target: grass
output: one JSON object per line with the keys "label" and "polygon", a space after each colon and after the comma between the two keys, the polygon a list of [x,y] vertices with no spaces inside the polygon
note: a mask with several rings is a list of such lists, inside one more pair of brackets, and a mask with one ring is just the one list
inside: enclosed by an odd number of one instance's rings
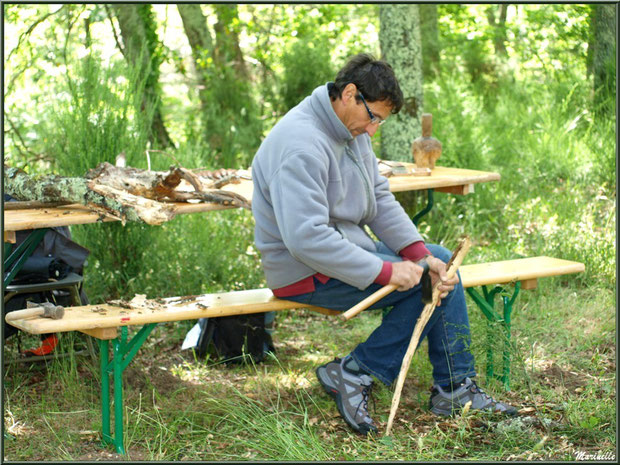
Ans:
{"label": "grass", "polygon": [[[14,439],[5,441],[5,459],[16,460],[290,460],[484,460],[531,459],[560,460],[573,459],[576,451],[615,451],[616,405],[614,295],[608,290],[582,287],[556,279],[542,280],[538,290],[521,292],[513,322],[514,357],[511,392],[503,393],[500,384],[484,376],[486,321],[469,301],[474,350],[480,381],[492,392],[522,409],[517,419],[499,419],[476,413],[450,419],[436,418],[426,410],[431,374],[424,343],[410,369],[391,437],[362,438],[350,431],[339,417],[334,403],[316,382],[313,372],[317,365],[349,351],[379,323],[380,312],[366,313],[346,324],[305,310],[279,312],[276,336],[276,355],[260,365],[224,366],[211,359],[199,360],[179,350],[184,334],[178,327],[183,323],[159,325],[125,373],[125,438],[128,454],[125,458],[99,446],[99,390],[97,369],[87,357],[61,359],[47,364],[8,365],[5,380],[5,426]],[[380,384],[375,388],[375,421],[385,430],[392,394],[391,390]],[[598,310],[581,313],[574,309],[585,308]]]}

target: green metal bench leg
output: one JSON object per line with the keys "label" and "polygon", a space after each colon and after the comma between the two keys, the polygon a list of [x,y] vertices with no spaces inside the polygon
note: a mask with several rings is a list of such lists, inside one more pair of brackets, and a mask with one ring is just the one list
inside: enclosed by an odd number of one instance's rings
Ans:
{"label": "green metal bench leg", "polygon": [[494,338],[493,329],[494,327],[493,322],[487,320],[487,353],[486,374],[488,378],[494,377],[494,357],[493,352]]}
{"label": "green metal bench leg", "polygon": [[[113,349],[113,360],[108,359],[109,340],[100,340],[100,362],[102,385],[101,405],[102,411],[102,441],[104,445],[113,444],[117,453],[122,454],[126,453],[124,446],[124,430],[123,419],[124,415],[122,374],[157,323],[146,324],[127,344],[127,327],[120,327],[121,335],[112,341]],[[114,436],[111,435],[110,426],[110,387],[109,376],[111,372],[113,376],[114,390]]]}
{"label": "green metal bench leg", "polygon": [[417,226],[420,219],[425,215],[430,212],[433,207],[434,203],[434,189],[427,189],[427,204],[425,208],[419,212],[412,218],[412,222]]}
{"label": "green metal bench leg", "polygon": [[[486,371],[487,377],[495,377],[502,381],[506,391],[510,390],[509,380],[510,376],[511,352],[511,315],[514,302],[520,290],[521,282],[515,282],[515,291],[511,297],[503,296],[503,317],[494,310],[495,306],[494,297],[505,289],[501,286],[496,286],[489,292],[485,286],[481,286],[483,292],[483,296],[473,288],[466,288],[467,292],[483,313],[487,319],[487,362]],[[493,326],[497,323],[501,324],[504,332],[503,365],[502,375],[497,375],[494,373],[493,352],[494,341]]]}
{"label": "green metal bench leg", "polygon": [[123,349],[126,344],[127,334],[127,327],[121,327],[121,337],[113,340],[113,355],[114,353],[113,364],[114,394],[114,443],[116,451],[120,454],[125,454],[123,432],[123,393],[122,376],[123,368],[122,364],[123,360]]}
{"label": "green metal bench leg", "polygon": [[494,377],[493,351],[494,341],[493,327],[495,323],[501,320],[501,316],[494,311],[494,298],[498,291],[495,289],[489,293],[487,290],[486,286],[481,286],[484,296],[481,296],[478,291],[472,288],[467,288],[466,291],[474,301],[483,313],[487,319],[487,358],[486,371],[487,377]]}
{"label": "green metal bench leg", "polygon": [[503,321],[503,325],[505,336],[503,358],[504,366],[502,380],[506,391],[510,391],[510,380],[511,358],[512,349],[511,332],[511,316],[513,308],[513,305],[520,290],[521,282],[517,282],[515,285],[515,291],[511,297],[503,296],[503,312],[504,316]]}
{"label": "green metal bench leg", "polygon": [[101,389],[102,434],[102,441],[104,445],[113,444],[113,439],[110,433],[110,396],[109,385],[110,387],[108,369],[109,361],[108,357],[109,345],[109,340],[99,340],[100,354]]}

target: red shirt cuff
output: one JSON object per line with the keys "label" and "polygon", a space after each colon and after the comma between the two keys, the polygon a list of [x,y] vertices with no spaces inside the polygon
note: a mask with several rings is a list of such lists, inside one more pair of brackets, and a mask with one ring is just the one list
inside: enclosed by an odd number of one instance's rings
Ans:
{"label": "red shirt cuff", "polygon": [[418,261],[422,259],[426,255],[432,255],[430,251],[426,247],[424,241],[417,241],[402,249],[398,254],[405,259],[413,261]]}
{"label": "red shirt cuff", "polygon": [[392,262],[384,261],[381,271],[374,281],[374,283],[384,286],[389,284],[391,278],[392,272]]}

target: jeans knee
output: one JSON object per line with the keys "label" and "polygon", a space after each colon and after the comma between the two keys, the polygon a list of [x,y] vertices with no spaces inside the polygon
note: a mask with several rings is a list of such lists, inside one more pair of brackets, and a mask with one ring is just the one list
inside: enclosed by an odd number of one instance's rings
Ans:
{"label": "jeans knee", "polygon": [[438,258],[446,263],[451,259],[452,253],[451,251],[440,245],[434,244],[426,244],[426,246],[433,256]]}

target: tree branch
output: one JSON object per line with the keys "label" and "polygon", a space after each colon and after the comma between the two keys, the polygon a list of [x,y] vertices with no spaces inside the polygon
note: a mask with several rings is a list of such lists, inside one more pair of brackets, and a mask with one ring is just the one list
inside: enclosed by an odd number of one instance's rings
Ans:
{"label": "tree branch", "polygon": [[117,46],[120,51],[125,58],[127,58],[125,50],[121,45],[119,41],[118,36],[116,29],[114,25],[113,17],[110,11],[108,6],[104,3],[104,8],[106,12],[112,28],[114,38]]}
{"label": "tree branch", "polygon": [[62,5],[59,9],[53,12],[50,12],[42,17],[38,19],[24,32],[19,37],[17,45],[10,51],[6,61],[10,60],[13,53],[17,51],[22,43],[22,41],[32,33],[36,27],[48,18],[62,10],[66,5]]}

